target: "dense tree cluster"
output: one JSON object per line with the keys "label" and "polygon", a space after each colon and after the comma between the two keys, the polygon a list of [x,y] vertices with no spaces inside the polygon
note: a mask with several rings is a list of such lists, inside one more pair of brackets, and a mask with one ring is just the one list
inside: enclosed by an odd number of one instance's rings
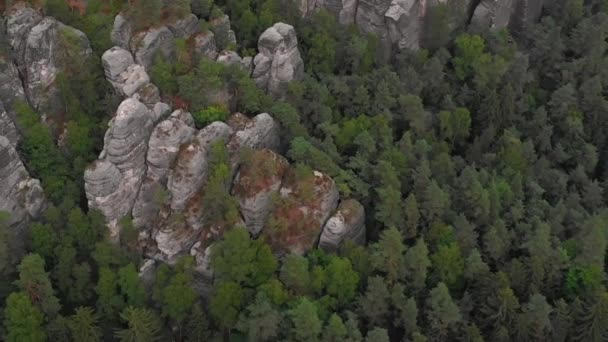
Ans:
{"label": "dense tree cluster", "polygon": [[[323,11],[302,20],[293,4],[279,0],[176,1],[169,7],[159,1],[89,1],[86,13],[72,12],[63,0],[32,1],[46,13],[86,32],[96,55],[86,61],[72,60],[72,68],[58,79],[67,104],[63,117],[69,132],[62,145],[55,144],[61,133],[49,128],[26,103],[15,105],[23,137],[19,148],[31,173],[41,180],[51,204],[44,217],[30,226],[28,254],[17,261],[12,253],[9,213],[0,213],[0,337],[7,341],[156,341],[248,340],[253,341],[602,341],[608,340],[608,294],[606,283],[608,148],[608,103],[606,99],[608,60],[608,8],[606,1],[558,0],[549,5],[541,21],[526,32],[490,31],[473,28],[452,38],[446,33],[450,23],[443,6],[434,9],[425,32],[425,50],[396,52],[388,61],[378,54],[379,39],[338,24],[333,16]],[[159,19],[194,13],[208,21],[229,13],[237,34],[240,53],[251,53],[260,33],[278,19],[295,24],[307,71],[304,80],[290,84],[286,98],[274,102],[261,92],[241,68],[192,58],[186,41],[177,40],[177,59],[169,61],[158,58],[150,73],[166,98],[191,110],[199,128],[236,110],[249,115],[269,111],[280,123],[289,161],[330,174],[336,181],[343,196],[358,199],[366,208],[369,244],[363,247],[347,242],[336,255],[315,250],[304,256],[288,255],[278,259],[262,239],[253,240],[244,229],[232,226],[238,216],[235,201],[226,189],[228,159],[224,144],[214,144],[205,203],[210,203],[205,219],[224,225],[226,232],[212,250],[211,261],[215,274],[211,290],[201,291],[191,257],[184,257],[175,266],[160,265],[149,289],[138,275],[137,235],[128,218],[122,219],[122,240],[110,244],[101,214],[85,207],[82,185],[83,167],[98,154],[104,126],[117,103],[103,79],[98,57],[107,48],[114,15],[124,9],[139,29],[147,28]]]}

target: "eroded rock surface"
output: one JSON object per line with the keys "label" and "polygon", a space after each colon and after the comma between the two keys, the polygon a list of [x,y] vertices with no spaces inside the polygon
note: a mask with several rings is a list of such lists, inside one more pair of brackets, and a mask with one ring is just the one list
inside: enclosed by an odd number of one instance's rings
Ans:
{"label": "eroded rock surface", "polygon": [[136,227],[145,226],[152,223],[161,207],[167,195],[166,191],[167,179],[170,168],[174,162],[181,145],[190,140],[195,132],[193,119],[190,113],[179,110],[171,114],[169,118],[159,123],[153,130],[149,140],[146,162],[147,166],[147,172],[133,208],[133,221]]}
{"label": "eroded rock surface", "polygon": [[280,197],[261,236],[268,242],[275,251],[282,253],[304,254],[315,246],[317,242],[322,229],[328,219],[338,205],[339,195],[335,182],[328,176],[315,170],[308,175],[304,175],[294,169],[289,169],[279,193]]}
{"label": "eroded rock surface", "polygon": [[215,40],[215,35],[210,31],[202,33],[200,33],[194,37],[194,55],[199,58],[205,57],[215,61],[218,56],[218,49]]}
{"label": "eroded rock surface", "polygon": [[104,148],[99,159],[85,170],[85,189],[90,208],[97,208],[104,214],[113,235],[117,236],[119,232],[118,221],[122,218],[130,214],[139,191],[146,168],[145,164],[148,141],[153,125],[151,112],[144,104],[133,98],[129,98],[123,101],[119,107],[115,117],[110,121],[108,130],[104,138]]}
{"label": "eroded rock surface", "polygon": [[130,39],[130,49],[134,56],[137,63],[143,66],[149,71],[158,52],[161,54],[169,61],[174,60],[176,48],[173,33],[165,26],[161,26],[159,27],[153,27],[145,31],[137,33]]}
{"label": "eroded rock surface", "polygon": [[277,23],[268,29],[260,36],[258,43],[259,52],[255,57],[253,61],[254,67],[252,77],[258,86],[272,96],[277,98],[281,97],[285,94],[289,81],[302,79],[304,75],[304,64],[298,49],[298,43],[295,30],[291,25],[281,23]]}
{"label": "eroded rock surface", "polygon": [[21,2],[14,5],[7,13],[6,27],[8,39],[13,51],[13,58],[17,64],[23,80],[25,94],[33,108],[45,117],[60,114],[64,109],[62,99],[56,79],[60,73],[68,71],[74,62],[83,60],[93,55],[88,39],[84,33],[62,23],[51,17],[42,18],[39,12]]}
{"label": "eroded rock surface", "polygon": [[358,244],[364,244],[366,240],[365,217],[364,207],[356,200],[350,199],[341,202],[335,214],[331,216],[325,225],[321,234],[319,242],[319,247],[327,251],[336,252],[344,241],[350,240]]}
{"label": "eroded rock surface", "polygon": [[195,137],[188,143],[181,146],[180,150],[177,155],[175,166],[171,171],[169,175],[168,186],[168,190],[171,197],[171,207],[174,211],[184,209],[187,199],[199,190],[206,178],[209,164],[209,152],[212,144],[222,139],[226,142],[232,133],[232,129],[224,123],[220,122],[214,122],[197,133]]}
{"label": "eroded rock surface", "polygon": [[17,250],[21,250],[25,241],[25,229],[28,222],[39,217],[42,213],[46,206],[46,202],[43,190],[38,180],[31,178],[13,145],[6,137],[0,135],[0,211],[9,213],[9,227],[15,235],[16,239],[13,241],[20,246],[12,246]]}
{"label": "eroded rock surface", "polygon": [[233,185],[233,191],[239,203],[240,210],[245,222],[246,227],[253,237],[257,237],[263,229],[271,210],[273,196],[277,193],[281,186],[283,177],[289,166],[289,164],[285,158],[267,149],[263,149],[251,153],[241,167]]}

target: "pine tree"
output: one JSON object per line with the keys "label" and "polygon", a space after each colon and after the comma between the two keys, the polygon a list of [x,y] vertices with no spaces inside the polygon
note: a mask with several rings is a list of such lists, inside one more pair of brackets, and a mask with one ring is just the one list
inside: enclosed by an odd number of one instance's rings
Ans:
{"label": "pine tree", "polygon": [[46,334],[43,328],[43,323],[44,317],[42,313],[37,307],[32,304],[28,294],[21,292],[15,292],[8,296],[6,303],[6,307],[4,311],[4,325],[6,329],[6,335],[5,337],[7,342],[21,342],[25,341],[38,342],[42,342],[46,341]]}
{"label": "pine tree", "polygon": [[126,323],[128,327],[117,331],[115,335],[122,342],[151,342],[160,340],[161,323],[157,316],[153,312],[148,309],[141,308],[127,307],[120,315],[121,319]]}
{"label": "pine tree", "polygon": [[93,309],[86,307],[80,307],[75,310],[75,314],[71,316],[68,322],[68,326],[74,341],[91,342],[101,341],[101,329],[97,326],[98,322],[98,318]]}

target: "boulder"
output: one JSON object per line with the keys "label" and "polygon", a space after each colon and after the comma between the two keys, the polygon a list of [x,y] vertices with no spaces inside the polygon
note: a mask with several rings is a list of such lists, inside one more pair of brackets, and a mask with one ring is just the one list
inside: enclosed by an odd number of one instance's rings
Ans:
{"label": "boulder", "polygon": [[183,17],[175,19],[168,23],[167,26],[173,34],[175,38],[182,38],[186,39],[196,34],[200,29],[199,21],[196,15],[192,14],[189,14]]}
{"label": "boulder", "polygon": [[85,59],[93,55],[88,39],[84,33],[69,26],[64,25],[51,17],[46,17],[33,26],[27,35],[23,60],[17,59],[23,71],[25,90],[29,102],[41,115],[56,115],[64,111],[64,106],[56,78],[61,72],[71,69],[70,61]]}
{"label": "boulder", "polygon": [[134,56],[136,63],[143,66],[149,71],[158,52],[169,61],[174,60],[175,57],[176,47],[173,34],[166,26],[161,26],[159,27],[152,27],[145,31],[137,33],[131,38],[130,45],[130,49]]}
{"label": "boulder", "polygon": [[363,206],[356,200],[350,199],[341,202],[335,214],[329,218],[322,231],[319,242],[319,248],[329,252],[336,252],[344,241],[349,240],[361,245],[365,244],[366,239],[365,218],[365,214]]}
{"label": "boulder", "polygon": [[296,33],[292,26],[282,23],[278,23],[267,29],[260,37],[258,43],[259,52],[253,60],[254,65],[253,76],[254,80],[259,87],[275,98],[281,98],[285,93],[287,88],[287,84],[293,80],[299,80],[303,78],[304,74],[304,64],[298,49]]}
{"label": "boulder", "polygon": [[188,143],[181,146],[176,158],[175,166],[170,170],[168,182],[168,190],[171,197],[171,209],[176,210],[180,210],[184,208],[188,198],[197,192],[203,184],[207,176],[209,161],[209,150],[212,144],[221,139],[225,141],[231,136],[232,130],[229,126],[222,122],[214,122],[199,131],[193,139]]}
{"label": "boulder", "polygon": [[205,57],[212,60],[216,60],[218,56],[217,48],[214,34],[210,31],[200,33],[194,37],[194,55],[199,58]]}
{"label": "boulder", "polygon": [[241,65],[242,61],[242,58],[236,52],[227,50],[225,50],[221,52],[217,58],[217,62],[223,64],[227,66],[237,65]]}
{"label": "boulder", "polygon": [[6,212],[10,215],[8,223],[11,230],[15,237],[14,244],[10,246],[11,250],[22,253],[26,239],[26,230],[28,223],[40,216],[46,207],[46,202],[44,193],[39,181],[36,179],[31,178],[13,145],[6,137],[0,135],[0,212]]}
{"label": "boulder", "polygon": [[338,189],[335,183],[329,176],[317,171],[306,174],[295,169],[290,169],[286,175],[273,211],[261,235],[278,254],[290,253],[302,255],[309,251],[316,246],[321,231],[326,222],[338,205],[339,195]]}
{"label": "boulder", "polygon": [[245,222],[246,227],[253,237],[257,237],[263,229],[271,210],[272,198],[280,189],[283,177],[289,166],[289,164],[286,159],[267,149],[254,151],[247,158],[241,167],[233,185],[233,192],[239,203],[241,213]]}
{"label": "boulder", "polygon": [[105,52],[102,56],[102,64],[104,68],[104,72],[107,79],[110,81],[118,82],[121,78],[121,74],[123,74],[130,67],[135,64],[133,57],[130,52],[121,47],[115,46]]}
{"label": "boulder", "polygon": [[175,159],[181,145],[189,141],[195,132],[192,116],[189,113],[179,110],[171,114],[169,118],[159,123],[153,130],[148,143],[148,148],[146,160],[147,167],[147,171],[132,211],[133,222],[136,227],[142,227],[151,225],[159,212],[167,194],[166,186],[169,170]]}

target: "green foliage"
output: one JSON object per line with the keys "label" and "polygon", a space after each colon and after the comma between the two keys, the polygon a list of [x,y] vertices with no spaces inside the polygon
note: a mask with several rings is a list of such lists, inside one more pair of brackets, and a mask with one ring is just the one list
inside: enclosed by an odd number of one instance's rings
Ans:
{"label": "green foliage", "polygon": [[115,337],[122,342],[132,341],[137,342],[151,342],[160,340],[160,330],[161,322],[151,310],[142,308],[127,307],[120,315],[120,317],[128,326],[127,328],[117,331]]}
{"label": "green foliage", "polygon": [[260,240],[252,240],[245,229],[237,227],[225,233],[223,240],[213,245],[212,254],[212,263],[216,281],[220,282],[227,281],[232,281],[246,286],[253,287],[260,285],[268,281],[275,272],[278,264],[269,247]]}
{"label": "green foliage", "polygon": [[203,110],[200,110],[194,113],[193,116],[195,123],[198,128],[202,128],[213,122],[218,121],[225,121],[231,113],[227,109],[221,106],[216,105],[214,106],[210,106]]}
{"label": "green foliage", "polygon": [[7,342],[19,342],[23,341],[42,342],[46,340],[46,334],[43,328],[44,317],[42,313],[37,307],[33,305],[28,295],[24,292],[14,292],[7,299],[6,304],[4,324],[7,333],[5,337]]}
{"label": "green foliage", "polygon": [[69,328],[73,339],[76,341],[90,342],[101,341],[101,329],[97,326],[98,322],[98,319],[93,309],[86,307],[81,307],[76,309],[74,315],[72,315],[68,323]]}

